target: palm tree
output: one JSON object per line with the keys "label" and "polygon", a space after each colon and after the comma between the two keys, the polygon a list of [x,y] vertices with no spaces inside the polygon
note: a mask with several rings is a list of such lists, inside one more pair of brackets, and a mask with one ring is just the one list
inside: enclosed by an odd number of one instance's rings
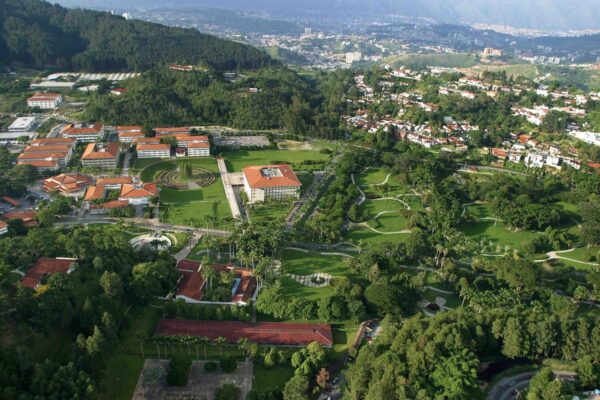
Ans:
{"label": "palm tree", "polygon": [[197,338],[199,344],[203,345],[204,349],[204,358],[206,361],[207,357],[207,344],[211,343],[210,342],[210,340],[208,337],[204,336]]}
{"label": "palm tree", "polygon": [[219,336],[214,341],[217,346],[218,346],[219,350],[220,358],[222,358],[222,354],[223,346],[224,345],[227,343],[227,339],[225,337]]}
{"label": "palm tree", "polygon": [[209,286],[209,289],[212,290],[212,282],[215,277],[216,277],[216,273],[209,263],[202,262],[201,274],[203,279],[208,282]]}
{"label": "palm tree", "polygon": [[245,357],[248,357],[248,353],[250,342],[247,338],[240,338],[237,342],[239,348],[243,353]]}

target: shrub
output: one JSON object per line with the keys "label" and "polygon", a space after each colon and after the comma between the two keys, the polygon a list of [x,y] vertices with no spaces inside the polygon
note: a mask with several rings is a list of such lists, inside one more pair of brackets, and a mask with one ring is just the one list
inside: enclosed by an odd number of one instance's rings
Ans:
{"label": "shrub", "polygon": [[230,357],[222,357],[220,360],[219,364],[222,371],[226,373],[231,373],[235,371],[237,367],[237,363],[236,360]]}
{"label": "shrub", "polygon": [[217,363],[213,362],[214,361],[210,361],[204,364],[204,371],[210,373],[216,371],[218,367]]}
{"label": "shrub", "polygon": [[215,396],[215,400],[239,400],[241,393],[240,388],[232,384],[225,384],[217,389]]}
{"label": "shrub", "polygon": [[169,370],[166,377],[167,383],[172,386],[185,386],[188,381],[189,370],[191,365],[191,361],[187,358],[183,357],[174,357],[170,362],[169,366]]}

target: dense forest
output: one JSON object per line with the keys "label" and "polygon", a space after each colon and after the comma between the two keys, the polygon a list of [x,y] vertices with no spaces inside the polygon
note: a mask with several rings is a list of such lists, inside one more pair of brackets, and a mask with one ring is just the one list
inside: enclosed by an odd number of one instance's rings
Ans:
{"label": "dense forest", "polygon": [[267,54],[250,46],[210,36],[191,29],[172,28],[142,21],[131,21],[108,13],[77,9],[68,9],[38,0],[0,0],[0,64],[17,64],[38,68],[54,68],[92,71],[131,70],[145,70],[159,63],[203,64],[220,69],[255,68],[276,64]]}
{"label": "dense forest", "polygon": [[[351,75],[347,70],[311,77],[306,77],[284,67],[265,68],[255,72],[249,72],[234,83],[225,80],[221,74],[212,72],[180,72],[158,67],[145,74],[126,83],[127,93],[117,97],[100,93],[93,96],[86,110],[85,118],[110,124],[138,124],[151,126],[192,124],[217,124],[246,129],[271,129],[284,128],[290,132],[330,138],[340,137],[343,131],[339,117],[346,109],[345,95],[350,85]],[[250,88],[258,89],[251,93]]]}

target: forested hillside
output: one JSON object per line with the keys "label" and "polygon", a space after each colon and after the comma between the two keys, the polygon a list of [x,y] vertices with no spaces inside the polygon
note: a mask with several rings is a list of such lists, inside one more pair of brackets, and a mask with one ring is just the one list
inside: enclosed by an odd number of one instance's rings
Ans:
{"label": "forested hillside", "polygon": [[[271,129],[284,128],[290,132],[306,134],[313,136],[333,138],[341,135],[339,115],[346,111],[345,95],[352,79],[349,71],[340,71],[311,78],[304,77],[285,67],[263,69],[246,74],[234,83],[228,82],[220,74],[197,71],[193,72],[172,71],[166,68],[155,68],[143,75],[126,83],[127,92],[120,97],[99,93],[92,97],[86,111],[85,119],[112,124],[139,124],[153,126],[164,126],[182,124],[217,124],[246,129]],[[251,93],[250,88],[258,89]]]}
{"label": "forested hillside", "polygon": [[130,21],[108,13],[77,9],[71,10],[39,0],[0,0],[0,64],[10,64],[15,63],[31,67],[71,69],[91,71],[132,70],[145,70],[159,63],[183,63],[202,64],[219,69],[256,68],[277,63],[263,52],[253,47],[203,34],[193,29],[172,28],[142,21]]}

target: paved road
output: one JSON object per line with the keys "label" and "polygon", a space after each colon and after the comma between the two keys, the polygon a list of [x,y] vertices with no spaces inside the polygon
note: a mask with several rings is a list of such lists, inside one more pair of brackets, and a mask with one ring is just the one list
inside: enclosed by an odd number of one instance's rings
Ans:
{"label": "paved road", "polygon": [[[517,395],[527,389],[531,380],[537,371],[523,373],[510,377],[505,378],[498,382],[491,390],[485,400],[513,400],[517,398]],[[576,376],[575,373],[567,371],[554,371],[555,376],[562,380],[574,380]]]}
{"label": "paved road", "polygon": [[124,176],[129,176],[130,163],[131,161],[132,153],[128,151],[125,154],[125,158],[124,158],[122,174]]}
{"label": "paved road", "polygon": [[225,192],[230,208],[233,218],[239,218],[241,215],[240,209],[235,194],[233,187],[231,184],[225,161],[223,157],[217,157],[217,162],[218,166]]}
{"label": "paved road", "polygon": [[68,218],[57,222],[57,225],[70,225],[93,224],[115,224],[121,221],[145,228],[178,232],[194,232],[201,235],[207,235],[225,237],[229,236],[231,232],[222,230],[199,228],[199,229],[187,226],[166,224],[151,220],[139,218],[117,218],[97,216],[88,216],[90,217],[76,218]]}

